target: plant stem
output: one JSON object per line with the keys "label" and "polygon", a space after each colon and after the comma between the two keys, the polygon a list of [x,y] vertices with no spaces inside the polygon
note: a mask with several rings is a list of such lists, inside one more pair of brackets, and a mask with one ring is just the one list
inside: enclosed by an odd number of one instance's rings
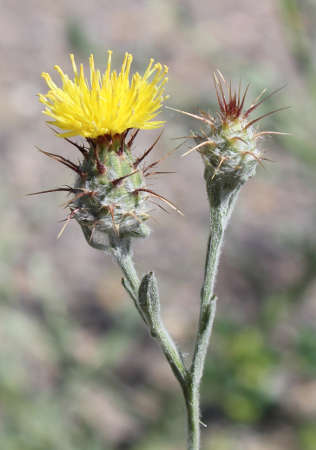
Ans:
{"label": "plant stem", "polygon": [[187,414],[187,419],[188,435],[187,440],[188,450],[200,450],[200,425],[199,390],[195,389],[194,385],[193,385],[191,380],[187,385],[187,389],[185,393],[184,392]]}
{"label": "plant stem", "polygon": [[239,189],[235,190],[229,195],[223,197],[220,190],[214,188],[213,190],[209,189],[208,193],[210,200],[210,233],[208,241],[203,283],[201,292],[200,315],[194,353],[190,370],[191,380],[189,387],[187,406],[188,418],[188,450],[200,450],[200,387],[204,369],[208,348],[213,326],[216,310],[217,299],[214,295],[214,288],[225,230],[227,225],[236,199],[238,195]]}
{"label": "plant stem", "polygon": [[[160,313],[160,306],[158,290],[155,278],[154,291],[144,293],[145,299],[144,303],[148,305],[140,304],[140,289],[141,284],[134,265],[130,243],[130,239],[121,239],[112,236],[110,239],[110,245],[111,251],[122,271],[124,275],[123,281],[123,285],[132,299],[137,309],[143,320],[148,327],[151,334],[158,342],[173,372],[184,391],[187,370],[184,364],[183,357],[164,325]],[[152,273],[145,276],[143,281],[148,281],[148,276],[152,282],[154,276]],[[150,310],[154,301],[155,312]],[[151,298],[153,293],[155,298]]]}
{"label": "plant stem", "polygon": [[110,248],[112,254],[115,258],[118,264],[121,269],[124,276],[122,283],[124,287],[133,301],[136,308],[145,323],[147,323],[146,319],[142,310],[140,307],[138,299],[138,292],[140,284],[140,281],[136,271],[132,257],[131,246],[131,242],[129,238],[124,238],[120,239],[119,237],[113,235],[109,237]]}
{"label": "plant stem", "polygon": [[149,329],[151,334],[158,342],[167,360],[183,391],[187,412],[188,434],[188,450],[200,450],[200,387],[210,338],[215,316],[217,299],[213,294],[219,259],[224,234],[233,206],[238,194],[239,188],[228,195],[223,196],[221,190],[213,189],[208,191],[211,206],[210,215],[210,234],[208,242],[204,274],[204,279],[201,291],[201,298],[200,315],[194,353],[190,369],[186,368],[182,355],[163,324],[160,313],[160,304],[157,281],[153,273],[146,274],[141,283],[134,266],[129,238],[123,238],[113,235],[109,238],[111,252],[124,274],[123,285],[133,301],[139,313]]}
{"label": "plant stem", "polygon": [[113,235],[109,237],[111,251],[121,269],[133,292],[137,297],[140,283],[132,258],[131,247],[131,243],[130,238],[120,238]]}
{"label": "plant stem", "polygon": [[208,242],[203,285],[201,291],[200,317],[194,355],[191,368],[193,385],[199,385],[202,377],[206,355],[212,328],[216,307],[216,298],[213,298],[214,285],[218,266],[220,252],[223,240],[224,230],[222,216],[217,208],[212,208],[210,216],[211,226],[211,230]]}

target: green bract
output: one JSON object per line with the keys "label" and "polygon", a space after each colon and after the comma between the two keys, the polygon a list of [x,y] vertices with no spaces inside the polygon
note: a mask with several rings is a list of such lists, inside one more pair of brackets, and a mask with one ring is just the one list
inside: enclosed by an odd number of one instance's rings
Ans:
{"label": "green bract", "polygon": [[149,218],[148,211],[149,207],[147,200],[150,195],[146,189],[145,174],[139,167],[137,159],[133,157],[130,144],[125,142],[124,136],[113,137],[105,136],[96,140],[90,140],[90,146],[82,163],[79,167],[79,173],[74,187],[75,195],[69,205],[74,218],[78,221],[90,243],[98,240],[98,234],[115,234],[124,237],[144,237],[148,235],[149,229],[144,222]]}

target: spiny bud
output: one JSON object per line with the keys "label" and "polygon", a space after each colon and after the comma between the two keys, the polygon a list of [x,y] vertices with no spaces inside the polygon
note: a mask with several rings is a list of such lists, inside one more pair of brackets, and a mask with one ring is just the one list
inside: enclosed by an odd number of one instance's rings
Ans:
{"label": "spiny bud", "polygon": [[[195,150],[200,153],[205,164],[205,177],[209,196],[215,190],[219,194],[218,201],[225,199],[232,191],[237,190],[251,177],[255,174],[257,165],[262,162],[262,152],[258,145],[258,139],[262,136],[268,134],[286,134],[275,132],[257,132],[254,126],[260,119],[285,108],[277,109],[250,121],[249,115],[264,101],[279,90],[273,92],[269,95],[264,97],[265,89],[248,109],[244,110],[245,101],[249,84],[242,94],[240,84],[238,91],[233,92],[231,83],[227,84],[219,70],[214,76],[214,80],[218,102],[220,110],[215,117],[205,113],[199,115],[187,114],[203,122],[205,126],[201,132],[192,134],[196,145],[184,154],[185,156]],[[224,87],[227,91],[225,94]]]}
{"label": "spiny bud", "polygon": [[[75,195],[68,204],[74,217],[82,227],[86,235],[96,233],[116,234],[121,237],[144,237],[148,235],[149,229],[144,222],[149,218],[149,206],[148,198],[153,195],[159,196],[146,188],[146,176],[150,172],[145,168],[140,168],[141,158],[135,158],[131,151],[132,143],[137,132],[130,138],[126,143],[126,134],[111,136],[106,135],[93,140],[89,139],[90,147],[79,169],[79,173],[74,187]],[[153,145],[148,149],[148,153],[155,146]]]}
{"label": "spiny bud", "polygon": [[75,219],[80,225],[89,244],[97,248],[105,248],[104,236],[109,235],[121,238],[126,237],[146,237],[149,233],[149,228],[145,223],[150,216],[149,211],[152,206],[149,199],[154,198],[162,201],[182,215],[175,205],[164,197],[147,188],[146,180],[149,176],[167,172],[161,172],[154,169],[161,160],[154,161],[146,166],[142,163],[157,143],[161,135],[153,143],[140,157],[134,157],[132,150],[132,145],[139,130],[135,130],[128,139],[127,136],[128,132],[112,136],[106,135],[93,139],[87,139],[89,147],[82,146],[65,137],[68,142],[75,146],[83,155],[82,161],[77,165],[61,156],[38,149],[47,156],[61,163],[76,172],[77,176],[73,187],[67,186],[35,193],[31,195],[60,191],[65,191],[74,195],[65,205],[70,211],[60,235],[71,219]]}

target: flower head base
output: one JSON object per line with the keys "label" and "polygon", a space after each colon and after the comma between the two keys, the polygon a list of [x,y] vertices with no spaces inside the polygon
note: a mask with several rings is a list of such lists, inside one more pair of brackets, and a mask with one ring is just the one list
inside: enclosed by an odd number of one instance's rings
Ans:
{"label": "flower head base", "polygon": [[46,95],[39,94],[40,101],[45,105],[44,113],[53,119],[49,123],[63,130],[58,136],[67,137],[79,135],[88,138],[96,138],[103,135],[110,135],[121,134],[130,128],[145,129],[153,129],[162,126],[164,121],[152,121],[160,111],[163,102],[166,97],[164,93],[164,86],[167,81],[168,68],[151,59],[143,76],[136,72],[130,81],[130,70],[133,57],[126,52],[120,73],[111,70],[111,60],[112,52],[108,51],[107,70],[101,75],[100,71],[95,69],[93,55],[90,56],[90,84],[85,78],[83,66],[78,71],[73,54],[70,57],[74,73],[73,81],[65,74],[59,66],[54,66],[63,81],[61,89],[54,83],[48,73],[42,74],[50,89]]}
{"label": "flower head base", "polygon": [[80,225],[86,239],[91,246],[100,249],[106,250],[108,246],[107,239],[116,238],[146,237],[150,231],[146,223],[149,218],[152,207],[151,199],[161,201],[173,209],[182,214],[172,202],[147,187],[147,179],[151,176],[168,172],[161,172],[156,170],[159,160],[147,164],[143,162],[156,145],[161,135],[153,143],[141,156],[135,157],[132,150],[133,144],[139,130],[111,136],[106,135],[93,139],[87,139],[88,145],[80,145],[65,137],[83,156],[82,160],[77,164],[57,154],[39,150],[47,156],[61,163],[75,172],[77,176],[73,186],[64,186],[35,193],[30,195],[61,191],[73,195],[64,206],[70,210],[60,234],[61,234],[71,219],[75,219]]}

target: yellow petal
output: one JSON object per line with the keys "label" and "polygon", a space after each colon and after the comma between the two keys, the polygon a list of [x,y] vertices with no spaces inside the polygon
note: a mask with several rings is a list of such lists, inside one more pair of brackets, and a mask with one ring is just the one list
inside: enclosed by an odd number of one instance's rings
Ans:
{"label": "yellow petal", "polygon": [[54,119],[54,125],[65,131],[59,135],[65,137],[78,135],[93,138],[103,134],[120,134],[130,128],[151,129],[161,127],[164,122],[151,120],[160,113],[163,102],[167,97],[164,93],[164,86],[167,81],[168,68],[158,63],[154,64],[154,59],[150,60],[143,76],[136,72],[130,80],[130,71],[133,58],[131,54],[126,53],[119,74],[111,70],[112,51],[108,50],[106,71],[101,75],[100,71],[95,69],[94,58],[91,54],[89,59],[90,77],[90,84],[86,80],[82,63],[79,72],[73,55],[70,56],[74,76],[73,80],[66,75],[59,66],[54,66],[62,79],[62,88],[58,87],[47,73],[42,74],[49,88],[47,94],[39,94],[39,101],[45,105],[44,113]]}

